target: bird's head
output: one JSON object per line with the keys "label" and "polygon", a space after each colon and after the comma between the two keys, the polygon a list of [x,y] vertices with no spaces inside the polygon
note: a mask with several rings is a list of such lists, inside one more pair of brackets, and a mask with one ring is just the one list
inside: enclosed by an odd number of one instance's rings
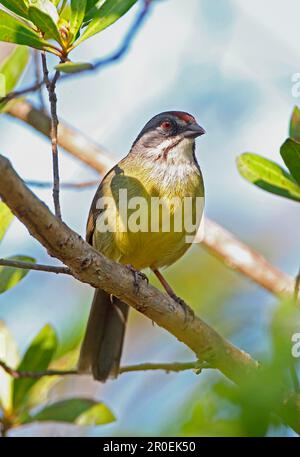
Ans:
{"label": "bird's head", "polygon": [[178,154],[190,151],[193,152],[196,138],[204,134],[205,130],[198,124],[193,116],[185,112],[177,111],[167,111],[159,114],[153,117],[144,127],[133,144],[133,150],[140,152],[151,152],[151,156],[157,154],[158,157],[166,158],[170,155],[174,156],[178,151]]}

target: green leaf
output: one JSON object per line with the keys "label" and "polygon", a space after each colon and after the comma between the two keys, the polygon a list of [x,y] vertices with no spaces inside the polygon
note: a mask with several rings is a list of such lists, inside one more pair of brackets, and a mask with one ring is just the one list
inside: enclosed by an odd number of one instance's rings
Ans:
{"label": "green leaf", "polygon": [[0,3],[8,9],[18,15],[27,18],[28,16],[28,7],[25,1],[23,0],[0,0]]}
{"label": "green leaf", "polygon": [[71,7],[70,28],[70,33],[72,38],[71,43],[75,40],[78,31],[79,31],[84,19],[87,1],[88,0],[71,0]]}
{"label": "green leaf", "polygon": [[0,241],[2,240],[9,226],[12,221],[14,216],[10,210],[4,202],[0,201]]}
{"label": "green leaf", "polygon": [[106,0],[87,0],[86,11],[84,19],[84,22],[91,20],[97,13],[100,7],[104,4]]}
{"label": "green leaf", "polygon": [[276,163],[256,154],[249,153],[245,153],[237,158],[237,166],[240,173],[243,177],[257,186],[267,191],[296,201],[300,201],[300,188],[294,181],[291,175],[278,165]]}
{"label": "green leaf", "polygon": [[77,45],[92,36],[98,33],[106,28],[115,22],[120,18],[135,4],[137,0],[107,0],[98,10],[94,15],[93,18],[87,27],[82,35],[75,44]]}
{"label": "green leaf", "polygon": [[18,44],[22,45],[26,45],[37,49],[44,50],[50,50],[51,46],[48,42],[39,37],[39,36],[36,32],[26,25],[20,22],[12,16],[4,11],[0,10],[0,41],[9,42]]}
{"label": "green leaf", "polygon": [[30,20],[44,33],[50,38],[54,38],[57,42],[61,43],[61,36],[57,24],[59,17],[56,9],[54,5],[48,0],[37,0],[29,6],[28,12]]}
{"label": "green leaf", "polygon": [[[54,329],[47,323],[33,340],[24,355],[18,368],[20,371],[42,371],[47,369],[53,357],[58,345],[57,338]],[[31,388],[39,380],[30,378],[20,378],[14,380],[13,404],[15,409],[19,409],[22,405],[26,404],[27,396]]]}
{"label": "green leaf", "polygon": [[[17,285],[24,277],[28,274],[29,270],[3,266],[0,266],[0,294],[1,294]],[[14,260],[34,263],[35,259],[25,256],[18,255],[14,256],[8,258],[7,260]]]}
{"label": "green leaf", "polygon": [[[7,327],[5,326],[4,322],[0,321],[0,359],[6,363],[9,367],[15,367],[19,361],[17,347],[16,343]],[[13,384],[13,378],[3,370],[0,370],[0,405],[9,415],[12,411],[12,406]]]}
{"label": "green leaf", "polygon": [[59,64],[55,66],[55,69],[64,73],[76,73],[90,69],[94,68],[93,67],[93,65],[89,63],[73,62],[64,62],[66,63]]}
{"label": "green leaf", "polygon": [[294,139],[295,141],[300,142],[300,109],[296,106],[295,106],[290,122],[289,134],[290,138]]}
{"label": "green leaf", "polygon": [[[18,82],[28,63],[29,57],[29,48],[21,46],[16,46],[9,55],[4,61],[0,67],[0,76],[1,74],[5,86],[4,91],[5,95],[14,89]],[[6,104],[2,103],[0,106],[0,112],[4,112]]]}
{"label": "green leaf", "polygon": [[110,423],[115,421],[116,419],[110,409],[103,403],[100,403],[93,406],[89,409],[84,412],[77,418],[75,422],[77,425],[84,426],[102,425]]}
{"label": "green leaf", "polygon": [[281,146],[280,153],[285,163],[291,174],[300,186],[300,143],[298,143],[292,139],[287,139],[283,145]]}
{"label": "green leaf", "polygon": [[[73,423],[80,425],[100,425],[111,422],[115,419],[110,410],[103,404],[87,398],[72,398],[60,401],[59,401],[45,407],[38,413],[27,418],[26,422],[41,421],[49,421]],[[90,418],[88,419],[89,414]]]}

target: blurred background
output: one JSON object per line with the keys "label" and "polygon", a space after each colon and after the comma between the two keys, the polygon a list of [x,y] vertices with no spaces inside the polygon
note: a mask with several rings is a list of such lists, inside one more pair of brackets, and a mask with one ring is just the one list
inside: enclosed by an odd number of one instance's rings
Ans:
{"label": "blurred background", "polygon": [[[256,152],[281,163],[279,149],[288,134],[288,122],[294,106],[300,102],[292,96],[292,75],[300,71],[299,26],[300,6],[298,0],[217,0],[165,0],[155,2],[151,12],[124,59],[98,73],[92,73],[58,84],[58,115],[108,150],[112,160],[116,162],[127,153],[134,139],[147,120],[159,112],[171,109],[189,111],[208,132],[197,143],[197,156],[203,172],[206,188],[206,214],[258,250],[283,271],[295,276],[299,266],[299,210],[296,203],[264,192],[250,185],[239,176],[234,161],[241,152]],[[11,431],[10,435],[134,435],[237,435],[245,433],[237,420],[239,409],[216,391],[216,387],[224,377],[217,372],[209,370],[198,376],[191,371],[175,374],[152,372],[123,374],[119,378],[104,385],[94,382],[88,377],[70,377],[54,385],[50,391],[50,400],[75,394],[91,395],[107,404],[116,417],[116,421],[103,427],[85,428],[51,423],[30,425]],[[168,270],[166,275],[178,295],[184,298],[202,318],[233,342],[260,360],[270,356],[269,324],[277,301],[274,297],[227,268],[197,245],[188,254]],[[21,284],[0,296],[0,318],[7,323],[22,352],[43,325],[50,322],[58,333],[61,355],[76,348],[83,333],[93,292],[91,288],[65,276],[31,272]],[[8,156],[19,174],[26,180],[50,181],[52,176],[50,142],[11,118],[0,116],[1,153]],[[193,360],[193,354],[170,335],[136,312],[131,310],[122,364]],[[76,61],[91,61],[107,54],[118,46],[140,7],[138,3],[132,10],[112,27],[84,42],[72,57]],[[81,190],[61,190],[62,217],[73,229],[84,235],[87,216],[95,188]],[[1,258],[16,253],[31,255],[41,263],[50,263],[47,254],[16,219],[1,245]],[[61,150],[60,159],[61,180],[77,182],[96,178],[96,174]],[[36,193],[52,208],[52,190],[35,189]],[[268,435],[291,435],[289,428],[273,426],[268,428]],[[33,80],[33,65],[30,65],[20,85],[25,86]],[[56,65],[56,58],[49,58],[50,65]]]}

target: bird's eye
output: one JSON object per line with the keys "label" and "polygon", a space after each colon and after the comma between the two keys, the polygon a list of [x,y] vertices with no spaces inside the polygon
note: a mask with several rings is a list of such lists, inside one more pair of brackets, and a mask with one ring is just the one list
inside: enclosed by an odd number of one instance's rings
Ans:
{"label": "bird's eye", "polygon": [[167,120],[165,121],[163,121],[161,125],[161,127],[165,130],[170,130],[172,126],[171,122]]}

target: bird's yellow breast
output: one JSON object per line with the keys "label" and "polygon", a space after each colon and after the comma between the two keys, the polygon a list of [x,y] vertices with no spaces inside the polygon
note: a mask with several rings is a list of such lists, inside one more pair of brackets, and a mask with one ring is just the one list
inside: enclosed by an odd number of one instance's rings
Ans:
{"label": "bird's yellow breast", "polygon": [[[200,223],[203,207],[204,191],[201,173],[197,166],[184,164],[180,165],[171,164],[146,166],[145,164],[138,164],[124,159],[103,182],[103,196],[112,197],[112,205],[107,207],[102,215],[115,214],[111,219],[111,232],[104,233],[96,229],[94,235],[94,244],[96,248],[109,257],[124,264],[130,264],[139,270],[147,267],[156,268],[172,264],[185,253],[191,243],[190,239],[185,237],[194,235]],[[184,225],[188,217],[194,224],[193,230],[189,234]],[[197,211],[197,197],[202,203],[202,210]],[[188,196],[189,200],[188,207],[184,210],[183,202]],[[123,197],[127,197],[127,211],[124,211]]]}

